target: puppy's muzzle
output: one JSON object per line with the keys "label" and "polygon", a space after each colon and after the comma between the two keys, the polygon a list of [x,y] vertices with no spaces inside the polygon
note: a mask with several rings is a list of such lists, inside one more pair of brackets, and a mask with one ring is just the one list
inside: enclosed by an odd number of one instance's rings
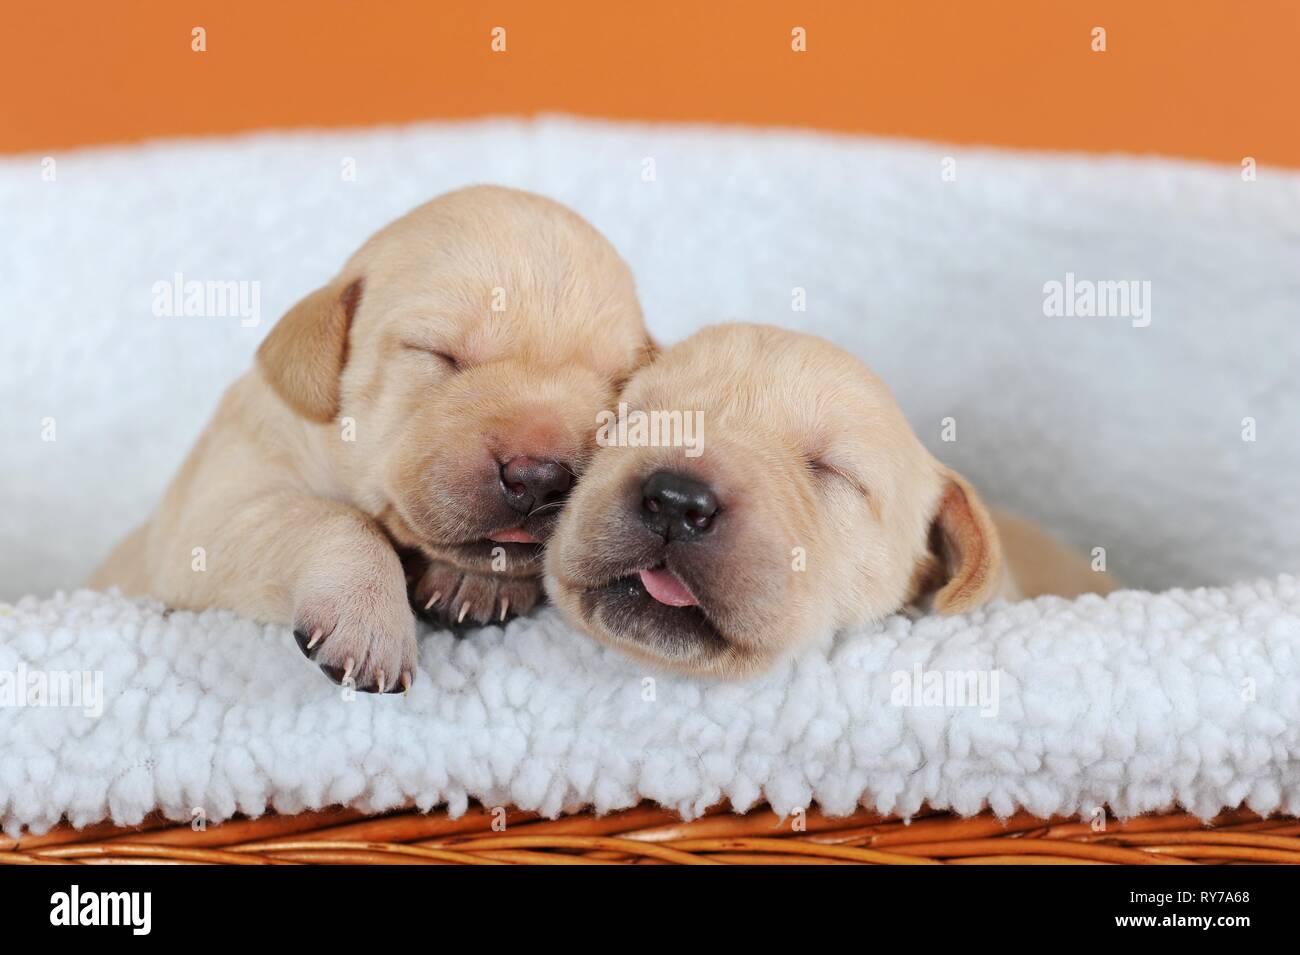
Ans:
{"label": "puppy's muzzle", "polygon": [[718,497],[707,484],[673,471],[657,471],[648,478],[641,489],[640,519],[645,526],[666,541],[691,542],[711,532],[720,508]]}

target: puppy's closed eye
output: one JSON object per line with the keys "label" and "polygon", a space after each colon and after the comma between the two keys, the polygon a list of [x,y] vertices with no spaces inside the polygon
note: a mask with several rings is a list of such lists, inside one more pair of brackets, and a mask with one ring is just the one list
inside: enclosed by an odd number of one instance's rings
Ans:
{"label": "puppy's closed eye", "polygon": [[808,453],[803,457],[808,471],[816,478],[832,480],[837,479],[856,484],[855,480],[844,470],[838,466],[824,455]]}
{"label": "puppy's closed eye", "polygon": [[820,455],[808,455],[805,460],[808,469],[816,481],[828,483],[832,482],[844,485],[866,498],[872,504],[873,512],[875,508],[874,498],[865,484],[849,471],[824,457]]}
{"label": "puppy's closed eye", "polygon": [[461,362],[453,355],[447,352],[421,344],[413,343],[404,343],[403,347],[407,350],[424,354],[435,358],[442,362],[451,372],[457,372],[463,369]]}

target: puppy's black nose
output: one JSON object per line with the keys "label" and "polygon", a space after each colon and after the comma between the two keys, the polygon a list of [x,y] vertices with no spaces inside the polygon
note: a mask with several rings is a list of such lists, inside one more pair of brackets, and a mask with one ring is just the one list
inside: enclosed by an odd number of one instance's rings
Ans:
{"label": "puppy's black nose", "polygon": [[555,503],[564,499],[572,484],[572,475],[563,465],[553,461],[543,461],[525,456],[518,456],[501,465],[500,473],[501,485],[506,502],[516,512],[526,514],[543,505]]}
{"label": "puppy's black nose", "polygon": [[709,532],[719,508],[718,498],[708,485],[683,475],[668,471],[660,471],[651,475],[643,485],[640,515],[642,522],[653,531],[668,540],[689,541]]}

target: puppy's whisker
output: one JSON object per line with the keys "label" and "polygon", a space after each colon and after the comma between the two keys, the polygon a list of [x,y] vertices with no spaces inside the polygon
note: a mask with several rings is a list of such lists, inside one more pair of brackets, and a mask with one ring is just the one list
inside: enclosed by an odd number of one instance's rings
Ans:
{"label": "puppy's whisker", "polygon": [[532,517],[549,509],[554,509],[563,508],[564,501],[556,501],[544,504],[532,510],[526,515],[525,520],[531,519]]}

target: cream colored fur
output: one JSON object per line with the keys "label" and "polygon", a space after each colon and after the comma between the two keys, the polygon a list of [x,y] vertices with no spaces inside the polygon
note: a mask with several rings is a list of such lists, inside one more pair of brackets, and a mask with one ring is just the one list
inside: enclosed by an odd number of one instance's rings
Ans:
{"label": "cream colored fur", "polygon": [[[547,586],[553,600],[592,635],[646,659],[690,672],[734,676],[755,672],[817,637],[917,605],[941,613],[965,612],[997,596],[1028,596],[1050,589],[1058,578],[1046,567],[1018,582],[1009,571],[994,520],[971,484],[936,460],[918,440],[884,384],[852,355],[814,336],[764,326],[724,325],[705,329],[665,353],[634,376],[621,398],[632,410],[703,412],[704,453],[691,458],[682,447],[607,447],[600,449],[566,509],[547,555]],[[666,544],[640,526],[640,487],[651,473],[662,470],[683,473],[712,487],[722,505],[710,532],[696,540]],[[621,621],[607,602],[607,588],[661,563],[685,583],[700,605],[669,612],[647,603],[654,627]],[[1068,570],[1069,590],[1110,588],[1103,575],[1084,576],[1062,548],[1050,555]],[[1042,549],[1045,536],[1017,532],[1012,566],[1017,570],[1037,560],[1021,549]],[[682,639],[672,613],[704,616],[710,639]]]}
{"label": "cream colored fur", "polygon": [[[436,604],[453,618],[487,619],[527,610],[539,597],[540,558],[536,546],[488,542],[487,535],[521,521],[501,500],[499,464],[517,454],[552,460],[579,472],[593,449],[591,423],[647,352],[647,340],[630,272],[609,244],[579,216],[544,198],[496,187],[475,187],[439,197],[379,231],[347,262],[334,282],[308,296],[277,323],[259,351],[258,364],[232,385],[150,519],[119,545],[90,582],[96,587],[118,586],[130,594],[151,594],[178,608],[225,607],[267,621],[293,626],[305,651],[332,677],[380,692],[407,685],[416,671],[415,619],[408,601],[408,577],[421,602],[433,586],[444,588]],[[556,515],[529,515],[524,524],[544,539]]]}

